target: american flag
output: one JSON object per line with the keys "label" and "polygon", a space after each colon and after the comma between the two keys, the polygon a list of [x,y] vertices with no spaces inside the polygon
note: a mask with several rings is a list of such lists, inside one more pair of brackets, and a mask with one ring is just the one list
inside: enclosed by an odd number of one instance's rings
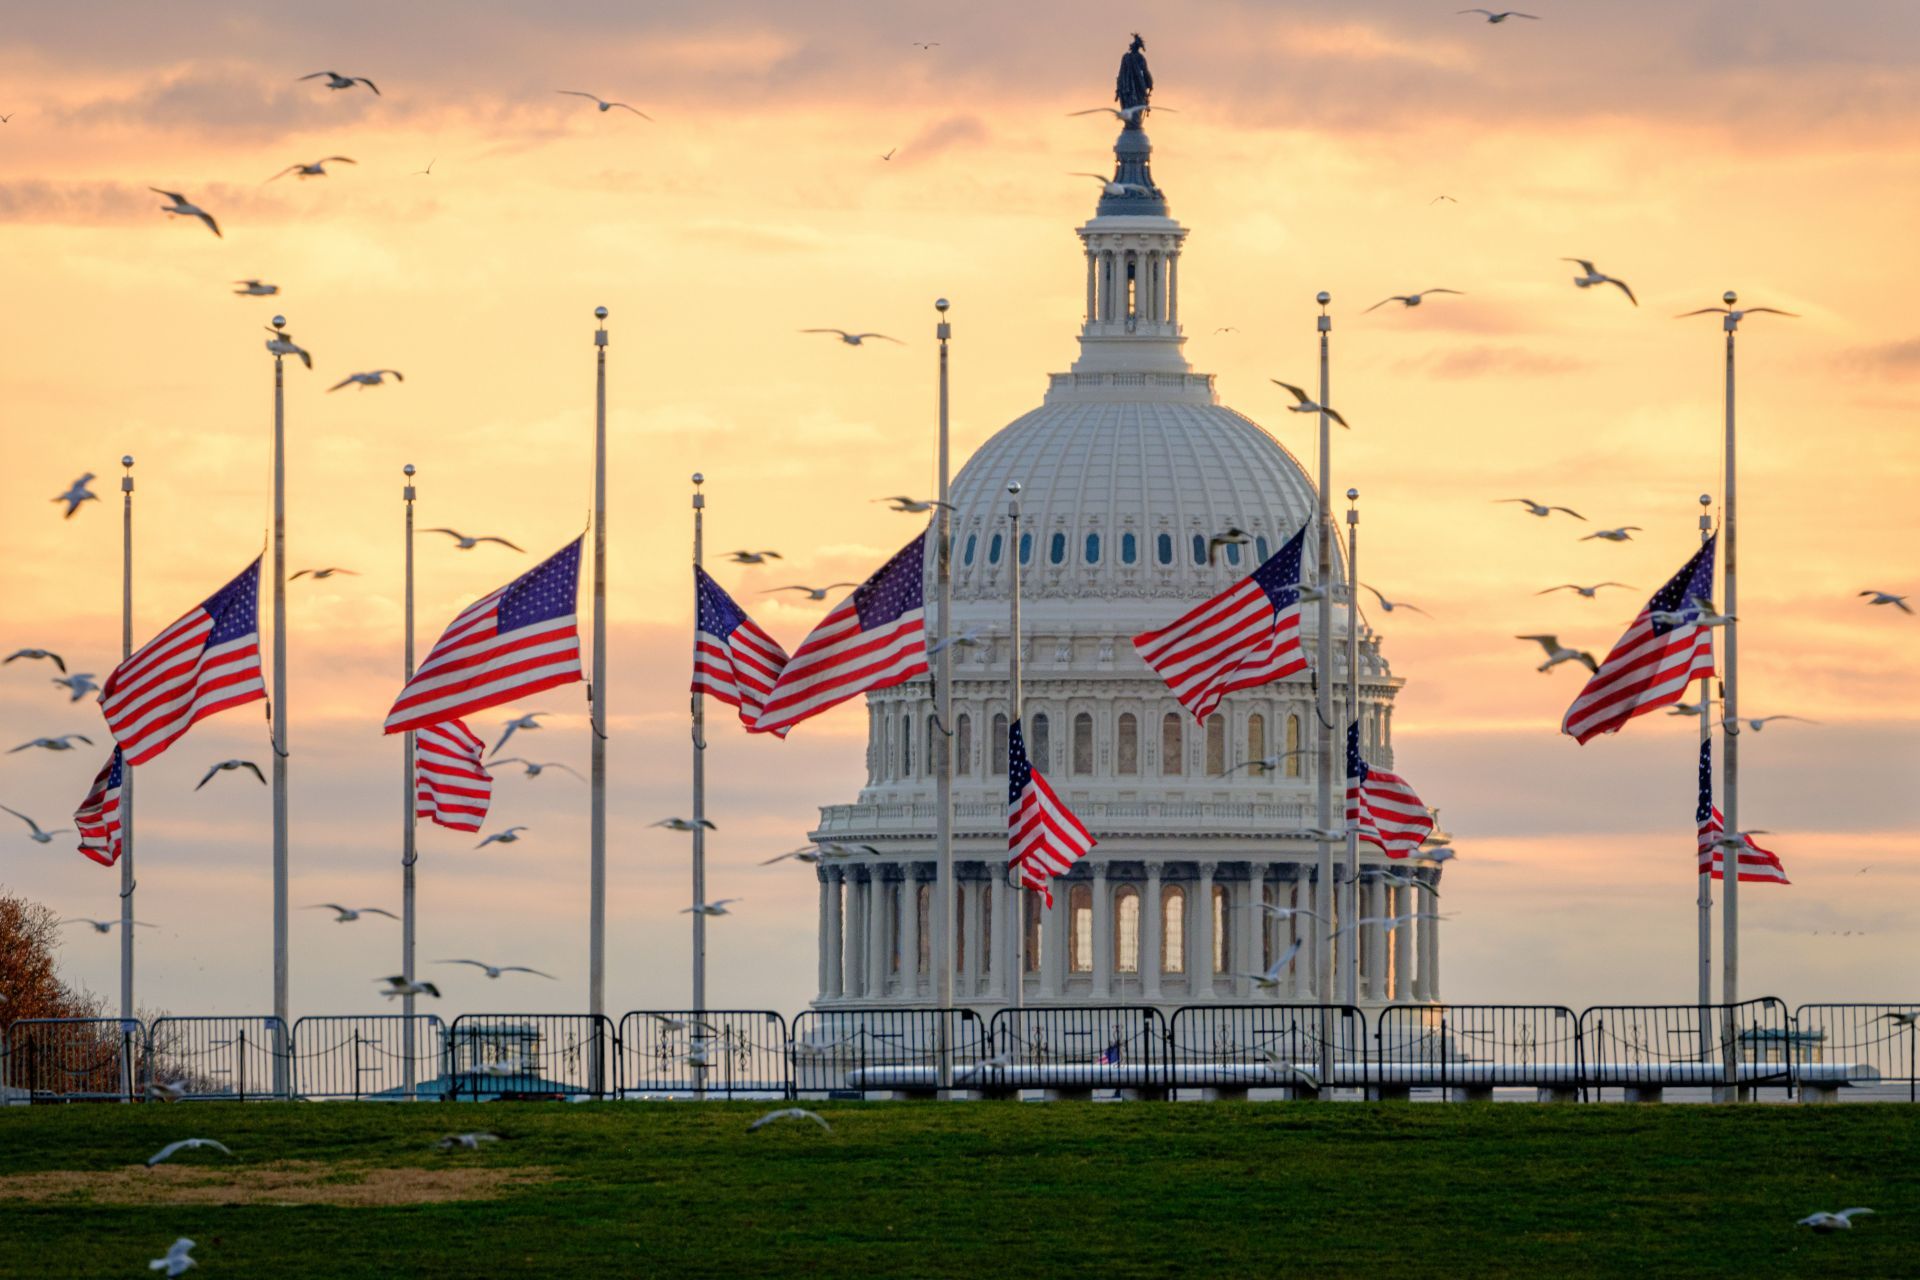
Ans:
{"label": "american flag", "polygon": [[483,762],[484,743],[468,729],[464,722],[456,719],[425,726],[416,732],[416,817],[430,819],[438,825],[465,832],[478,832],[487,817],[492,791],[492,780]]}
{"label": "american flag", "polygon": [[[1711,738],[1702,740],[1699,757],[1698,799],[1696,807],[1698,874],[1711,874],[1712,879],[1724,879],[1724,847],[1716,843],[1724,832],[1724,817],[1712,800],[1712,771]],[[1778,855],[1760,847],[1748,836],[1743,835],[1738,853],[1738,878],[1741,883],[1756,882],[1790,884]]]}
{"label": "american flag", "polygon": [[1347,733],[1347,824],[1357,829],[1358,839],[1381,849],[1391,859],[1411,856],[1433,830],[1434,822],[1426,806],[1405,780],[1393,773],[1370,766],[1360,755],[1358,722],[1352,722]]}
{"label": "american flag", "polygon": [[1009,732],[1009,861],[1024,888],[1044,891],[1048,907],[1052,906],[1051,882],[1089,852],[1097,844],[1075,815],[1061,802],[1041,773],[1033,767],[1025,749],[1021,721],[1014,721]]}
{"label": "american flag", "polygon": [[1165,627],[1134,636],[1133,644],[1146,663],[1162,677],[1179,701],[1203,723],[1227,693],[1261,685],[1304,670],[1308,665],[1300,643],[1300,578],[1306,526],[1247,577]]}
{"label": "american flag", "polygon": [[890,688],[928,671],[924,625],[923,587],[926,534],[922,533],[825,617],[794,653],[766,695],[765,707],[752,726],[758,731],[779,733],[858,694]]}
{"label": "american flag", "polygon": [[[1600,734],[1618,731],[1628,720],[1679,701],[1692,680],[1715,675],[1713,629],[1692,621],[1700,612],[1694,602],[1712,599],[1715,535],[1651,598],[1570,707],[1563,722],[1563,732],[1583,743]],[[1685,616],[1655,619],[1654,614]]]}
{"label": "american flag", "polygon": [[384,724],[389,734],[450,720],[582,679],[575,604],[582,540],[578,537],[537,567],[474,603],[455,618],[400,693]]}
{"label": "american flag", "polygon": [[[759,731],[755,723],[764,709],[768,694],[788,662],[788,655],[772,637],[756,624],[717,582],[700,567],[695,566],[696,620],[692,692],[706,694],[737,708],[739,717],[750,731]],[[772,731],[784,737],[787,728]]]}
{"label": "american flag", "polygon": [[130,767],[155,758],[199,720],[223,710],[266,697],[259,657],[258,599],[259,557],[242,573],[124,660],[108,679],[100,695],[103,714]]}
{"label": "american flag", "polygon": [[74,818],[80,837],[79,852],[102,865],[113,866],[123,853],[121,805],[125,768],[122,751],[117,745],[75,813]]}

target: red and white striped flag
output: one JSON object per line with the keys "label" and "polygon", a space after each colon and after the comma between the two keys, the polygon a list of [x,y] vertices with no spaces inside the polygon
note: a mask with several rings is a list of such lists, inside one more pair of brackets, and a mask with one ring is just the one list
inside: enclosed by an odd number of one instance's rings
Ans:
{"label": "red and white striped flag", "polygon": [[1711,537],[1675,576],[1652,597],[1570,707],[1563,721],[1563,731],[1583,744],[1599,734],[1615,732],[1633,718],[1677,702],[1693,680],[1714,675],[1713,629],[1693,621],[1712,596],[1715,540]]}
{"label": "red and white striped flag", "polygon": [[760,731],[779,733],[854,696],[895,686],[928,671],[924,623],[923,588],[926,534],[921,534],[824,617],[794,653],[766,695],[765,706],[752,727]]}
{"label": "red and white striped flag", "polygon": [[1352,722],[1347,735],[1347,824],[1357,830],[1358,839],[1381,849],[1386,856],[1397,859],[1412,856],[1432,831],[1434,823],[1428,808],[1405,780],[1396,774],[1370,766],[1359,754],[1359,722]]}
{"label": "red and white striped flag", "polygon": [[1300,575],[1306,529],[1304,525],[1280,550],[1248,576],[1165,627],[1137,635],[1132,642],[1144,661],[1163,678],[1177,699],[1203,723],[1227,693],[1268,683],[1306,669],[1308,665],[1300,643]]}
{"label": "red and white striped flag", "polygon": [[123,850],[121,805],[125,768],[122,750],[117,745],[73,816],[80,836],[79,852],[102,865],[111,866],[118,862]]}
{"label": "red and white striped flag", "polygon": [[[1713,879],[1724,879],[1725,846],[1718,843],[1724,832],[1724,817],[1712,800],[1711,737],[1702,741],[1699,759],[1698,797],[1696,807],[1698,874],[1710,874]],[[1790,884],[1778,855],[1759,847],[1749,836],[1741,834],[1738,855],[1738,878],[1741,883],[1756,882]]]}
{"label": "red and white striped flag", "polygon": [[1044,892],[1047,906],[1053,906],[1052,878],[1067,873],[1073,864],[1083,858],[1097,843],[1072,811],[1057,796],[1045,778],[1032,764],[1025,749],[1021,722],[1015,721],[1009,731],[1009,866],[1015,870],[1023,887]]}
{"label": "red and white striped flag", "polygon": [[560,685],[581,681],[580,649],[575,608],[582,538],[576,538],[536,568],[475,602],[454,619],[400,693],[385,722],[385,733],[396,733],[454,719]]}
{"label": "red and white striped flag", "polygon": [[130,767],[154,759],[199,720],[223,710],[267,697],[260,667],[257,605],[260,562],[259,557],[242,573],[124,660],[108,679],[100,695],[102,712]]}
{"label": "red and white striped flag", "polygon": [[[696,621],[691,692],[705,694],[734,707],[750,732],[759,732],[755,722],[764,710],[767,696],[788,662],[788,655],[772,637],[757,625],[715,580],[696,565]],[[783,738],[788,729],[771,730]]]}
{"label": "red and white striped flag", "polygon": [[416,816],[458,831],[478,832],[487,817],[492,791],[492,779],[483,762],[484,744],[461,720],[451,720],[422,727],[416,731]]}

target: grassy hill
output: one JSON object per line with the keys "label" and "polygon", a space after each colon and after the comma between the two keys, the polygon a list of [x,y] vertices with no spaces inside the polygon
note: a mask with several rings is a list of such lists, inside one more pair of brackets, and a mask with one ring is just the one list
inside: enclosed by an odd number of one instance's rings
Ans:
{"label": "grassy hill", "polygon": [[[134,1276],[179,1234],[199,1241],[197,1276],[342,1277],[565,1275],[1294,1275],[1304,1268],[1344,1275],[1913,1274],[1920,1259],[1920,1107],[1470,1106],[1319,1104],[820,1104],[834,1131],[795,1121],[748,1133],[759,1105],[599,1104],[387,1105],[338,1103],[0,1109],[0,1276]],[[1852,1232],[1819,1238],[1792,1223],[1810,1211],[1856,1205],[1877,1209]],[[165,1143],[193,1135],[223,1140],[236,1154],[194,1152],[151,1171],[142,1162]],[[474,1128],[503,1136],[475,1152],[438,1153],[436,1138]]]}

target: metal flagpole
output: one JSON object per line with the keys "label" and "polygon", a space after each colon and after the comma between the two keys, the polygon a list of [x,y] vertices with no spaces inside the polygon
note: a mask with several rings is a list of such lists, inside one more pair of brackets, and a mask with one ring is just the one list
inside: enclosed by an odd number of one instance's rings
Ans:
{"label": "metal flagpole", "polygon": [[[1708,864],[1700,869],[1697,876],[1698,948],[1698,1000],[1701,1018],[1702,1058],[1710,1051],[1709,1008],[1712,1004],[1711,983],[1712,922],[1711,849]],[[1709,678],[1703,676],[1700,682],[1700,730],[1703,743],[1712,737],[1712,699]],[[1701,494],[1699,500],[1702,510],[1699,519],[1700,541],[1704,544],[1712,537],[1711,495]]]}
{"label": "metal flagpole", "polygon": [[[1021,653],[1020,494],[1023,486],[1017,481],[1008,484],[1011,539],[1009,552],[1011,567],[1010,614],[1010,732],[1022,716]],[[1016,1009],[1024,1005],[1025,940],[1028,893],[1008,862],[1007,874],[1012,885],[1013,912],[1007,924],[1011,931],[1013,960],[1009,976],[1009,1003]]]}
{"label": "metal flagpole", "polygon": [[[135,929],[134,898],[136,886],[134,866],[134,770],[123,763],[120,808],[121,835],[120,886],[121,916],[121,1016],[123,1025],[135,1018]],[[132,655],[133,502],[134,482],[131,472],[135,459],[128,454],[121,459],[125,472],[120,483],[123,494],[123,576],[122,661]],[[134,1065],[130,1054],[123,1053],[123,1097],[132,1098]]]}
{"label": "metal flagpole", "polygon": [[[1350,487],[1346,494],[1350,504],[1347,516],[1348,532],[1348,604],[1346,660],[1347,671],[1346,724],[1357,723],[1359,715],[1357,529],[1359,519],[1357,509],[1358,490]],[[1345,846],[1346,858],[1345,888],[1346,902],[1342,912],[1342,921],[1357,921],[1365,913],[1360,909],[1358,876],[1359,872],[1357,823],[1346,822]],[[1352,950],[1352,961],[1344,965],[1343,1001],[1349,1005],[1358,1004],[1358,978],[1362,949],[1357,923],[1342,951]],[[1374,974],[1371,979],[1377,991],[1383,975]]]}
{"label": "metal flagpole", "polygon": [[[403,997],[403,1041],[405,1097],[414,1099],[416,1086],[415,995],[412,989],[415,975],[416,925],[417,795],[415,734],[411,729],[403,734],[403,773],[402,856],[403,888],[402,973],[408,989]],[[403,466],[404,548],[404,683],[412,681],[415,665],[414,632],[414,535],[415,467],[410,463]]]}
{"label": "metal flagpole", "polygon": [[[1334,828],[1333,779],[1337,765],[1331,694],[1332,614],[1332,549],[1333,527],[1330,505],[1330,418],[1323,408],[1319,414],[1319,523],[1315,585],[1318,592],[1316,665],[1317,709],[1321,746],[1317,785],[1317,824],[1321,833],[1318,843],[1321,909],[1325,916],[1317,939],[1315,963],[1318,1003],[1331,1004],[1334,998],[1333,961],[1336,955],[1344,964],[1349,948],[1341,947],[1335,953],[1332,932],[1336,925],[1333,847],[1326,834]],[[1316,318],[1319,337],[1319,402],[1323,407],[1329,400],[1329,335],[1332,321],[1326,311],[1331,295],[1323,290],[1315,296],[1322,313]]]}
{"label": "metal flagpole", "polygon": [[[937,821],[936,836],[937,863],[933,899],[932,961],[935,973],[934,998],[938,1009],[953,1007],[956,884],[954,880],[952,783],[956,742],[954,735],[951,636],[952,591],[951,560],[953,540],[950,501],[949,386],[949,343],[952,328],[946,318],[949,301],[941,297],[934,302],[939,318],[935,329],[938,346],[938,503],[935,521],[937,544],[936,557],[935,710],[939,731],[934,737]],[[948,1024],[944,1016],[938,1023],[938,1084],[943,1088],[951,1087],[951,1060],[946,1041]]]}
{"label": "metal flagpole", "polygon": [[[272,562],[273,590],[272,700],[270,704],[270,732],[274,756],[272,786],[273,828],[273,922],[274,944],[273,987],[275,1030],[274,1077],[276,1095],[286,1097],[288,1060],[286,1038],[289,1026],[288,779],[286,676],[284,374],[284,352],[274,352],[273,490]],[[277,332],[284,329],[285,317],[275,315],[272,325]]]}
{"label": "metal flagpole", "polygon": [[[596,390],[594,446],[593,647],[591,682],[589,688],[591,737],[590,752],[590,840],[589,1005],[598,1037],[599,1019],[605,1016],[606,867],[605,862],[606,627],[605,524],[606,488],[606,353],[608,334],[604,324],[608,308],[596,307],[593,315],[602,322],[593,333],[596,350]],[[593,1092],[600,1093],[600,1053],[597,1047],[593,1055]]]}
{"label": "metal flagpole", "polygon": [[[696,691],[691,695],[692,795],[691,868],[693,903],[697,906],[706,902],[704,842],[705,790],[704,755],[704,693]],[[691,965],[692,985],[691,1008],[698,1014],[706,1009],[706,915],[696,908],[691,914]],[[695,489],[692,498],[693,524],[693,564],[697,571],[703,565],[703,530],[705,498],[699,487],[705,481],[702,473],[694,473],[692,479]]]}

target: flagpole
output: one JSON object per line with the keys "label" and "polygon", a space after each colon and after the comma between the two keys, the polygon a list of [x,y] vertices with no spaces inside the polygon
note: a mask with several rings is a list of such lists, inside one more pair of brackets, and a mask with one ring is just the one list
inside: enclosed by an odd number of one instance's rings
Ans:
{"label": "flagpole", "polygon": [[[1706,1011],[1712,1003],[1711,985],[1712,925],[1711,856],[1714,851],[1710,849],[1707,865],[1700,869],[1698,876],[1697,908],[1698,916],[1698,1000],[1702,1017],[1702,1057],[1710,1049],[1710,1035]],[[1710,740],[1712,732],[1710,677],[1702,676],[1700,683],[1700,728],[1702,741]],[[1702,494],[1698,500],[1702,509],[1699,519],[1700,538],[1703,546],[1712,538],[1711,495]]]}
{"label": "flagpole", "polygon": [[[935,927],[932,940],[936,1007],[943,1009],[953,1007],[954,897],[952,776],[954,768],[952,657],[950,645],[952,610],[949,415],[949,343],[952,328],[946,318],[949,302],[942,297],[934,303],[940,318],[935,328],[938,345],[938,502],[936,509],[936,570],[935,683],[936,717],[939,727],[935,760],[937,823],[937,869],[934,897]],[[938,1056],[943,1076],[951,1069],[945,1052]]]}
{"label": "flagpole", "polygon": [[[1741,829],[1738,810],[1737,623],[1732,620],[1737,611],[1735,535],[1736,531],[1736,478],[1735,341],[1739,319],[1734,309],[1738,297],[1731,289],[1722,296],[1728,310],[1722,323],[1725,332],[1724,465],[1724,597],[1720,611],[1730,619],[1725,625],[1725,666],[1722,712],[1732,730],[1723,735],[1723,838],[1737,839]],[[1725,1032],[1726,1101],[1738,1101],[1742,1092],[1739,1087],[1740,1046],[1732,1007],[1739,1002],[1738,909],[1739,887],[1739,846],[1722,846],[1723,960],[1722,973]]]}
{"label": "flagpole", "polygon": [[[1359,719],[1357,530],[1359,519],[1357,508],[1358,490],[1350,487],[1346,495],[1350,504],[1348,515],[1348,607],[1346,723],[1355,725]],[[1359,889],[1358,824],[1345,821],[1346,874],[1345,879],[1346,905],[1342,912],[1342,920],[1358,920],[1363,913],[1358,902]],[[1362,954],[1359,927],[1356,923],[1345,948],[1353,952],[1352,962],[1344,965],[1343,1002],[1349,1005],[1358,1005],[1358,966]],[[1379,989],[1382,974],[1372,976],[1375,989]]]}
{"label": "flagpole", "polygon": [[[697,906],[706,902],[705,877],[705,784],[704,693],[696,690],[691,696],[692,798],[691,866],[693,903]],[[698,1014],[706,1009],[706,914],[696,908],[691,914],[691,942],[692,1010]],[[695,488],[691,503],[693,515],[693,563],[696,571],[702,568],[705,496],[699,489],[705,480],[701,472],[691,476]]]}
{"label": "flagpole", "polygon": [[[135,1018],[135,928],[134,895],[136,887],[134,864],[134,770],[123,762],[120,807],[121,837],[120,882],[121,926],[121,1016],[123,1024]],[[133,456],[122,457],[123,527],[122,662],[132,654],[133,511]],[[132,1098],[134,1065],[129,1054],[122,1053],[124,1097]]]}
{"label": "flagpole", "polygon": [[[415,1004],[416,902],[417,823],[416,744],[414,730],[403,733],[402,859],[403,885],[402,971],[407,989],[403,999],[403,1040],[405,1096],[412,1101],[416,1088]],[[414,535],[415,467],[410,463],[403,466],[404,548],[404,685],[413,679],[415,666],[414,631]]]}
{"label": "flagpole", "polygon": [[[1321,747],[1317,784],[1317,823],[1321,834],[1318,844],[1321,908],[1327,917],[1316,941],[1315,968],[1319,1003],[1331,1004],[1334,998],[1333,963],[1336,956],[1344,963],[1349,948],[1334,949],[1332,931],[1336,926],[1333,845],[1325,834],[1333,829],[1333,777],[1336,767],[1330,675],[1332,644],[1332,548],[1333,524],[1330,506],[1330,419],[1323,406],[1319,414],[1319,447],[1318,472],[1319,523],[1315,585],[1319,592],[1317,604],[1316,697]],[[1329,335],[1332,321],[1326,311],[1331,295],[1323,290],[1315,296],[1322,313],[1316,318],[1319,337],[1319,404],[1325,406],[1330,400]]]}
{"label": "flagpole", "polygon": [[[606,527],[606,388],[607,308],[599,305],[593,313],[600,322],[593,335],[596,352],[596,391],[594,451],[593,652],[589,704],[591,733],[590,756],[590,836],[589,1007],[595,1021],[605,1016],[606,867],[605,863],[606,677]],[[600,1053],[597,1048],[593,1056],[593,1092],[600,1093]]]}
{"label": "flagpole", "polygon": [[[1008,484],[1011,537],[1009,553],[1011,566],[1010,617],[1010,734],[1022,715],[1021,646],[1020,502],[1021,483],[1016,481]],[[1013,961],[1009,976],[1009,1003],[1016,1009],[1024,1005],[1024,977],[1027,891],[1009,862],[1007,872],[1012,888],[1013,911],[1007,924],[1011,932]]]}
{"label": "flagpole", "polygon": [[[273,683],[270,730],[273,753],[272,807],[273,811],[273,921],[274,943],[273,988],[275,1030],[274,1077],[276,1095],[287,1096],[287,1058],[285,1038],[290,1025],[289,994],[288,813],[288,760],[286,684],[284,352],[276,350],[274,354],[273,490],[272,570],[273,574]],[[285,318],[277,315],[272,319],[275,332],[284,330]]]}

